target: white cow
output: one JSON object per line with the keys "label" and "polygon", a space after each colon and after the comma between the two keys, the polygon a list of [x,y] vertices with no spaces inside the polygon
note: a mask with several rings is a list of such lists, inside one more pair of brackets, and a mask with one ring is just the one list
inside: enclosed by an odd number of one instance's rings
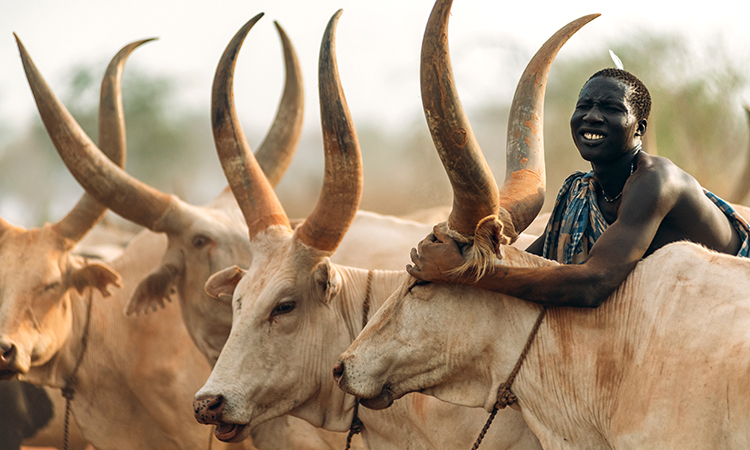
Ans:
{"label": "white cow", "polygon": [[[207,205],[194,206],[142,184],[106,161],[101,153],[81,146],[57,148],[73,174],[90,194],[126,218],[168,237],[168,247],[160,263],[139,284],[125,308],[130,315],[163,308],[169,299],[178,298],[189,333],[210,364],[214,364],[228,336],[232,321],[232,309],[229,301],[208,296],[203,287],[209,276],[218,269],[237,264],[253,266],[255,254],[263,250],[248,240],[248,228],[230,191],[226,190]],[[365,212],[357,213],[353,228],[359,230],[343,242],[337,256],[340,261],[357,266],[394,269],[403,268],[408,261],[408,250],[413,243],[431,231],[431,225]],[[257,154],[260,163],[272,184],[278,182],[290,160],[299,138],[303,106],[302,81],[294,50],[282,29],[277,25],[284,46],[287,71],[287,80],[277,118]],[[278,430],[284,427],[264,425],[253,430],[253,440],[259,448],[275,448]],[[293,436],[309,434],[313,428],[299,419],[287,417],[281,421],[293,423],[297,430],[286,434]],[[344,434],[332,434],[319,429],[316,433],[336,448],[343,447]],[[254,21],[239,31],[238,37],[244,37]],[[236,38],[229,47],[239,49],[242,40]],[[371,241],[374,231],[380,236],[376,245]],[[220,71],[234,61],[227,61],[218,67]],[[149,210],[142,205],[158,205]],[[299,431],[300,424],[304,424],[305,432]],[[367,241],[357,236],[367,236]]]}
{"label": "white cow", "polygon": [[[598,309],[550,308],[471,286],[428,284],[409,278],[386,302],[343,355],[333,371],[342,390],[362,398],[363,405],[381,410],[409,392],[422,392],[452,403],[494,410],[517,400],[517,406],[545,449],[698,449],[713,448],[744,449],[750,445],[750,378],[750,301],[750,260],[713,252],[686,242],[667,245],[639,263],[622,285]],[[475,208],[472,202],[496,202],[454,187],[456,206],[444,230],[469,229],[474,240],[462,250],[469,260],[466,270],[481,272],[489,267],[543,267],[557,264],[506,245],[513,237],[507,230],[519,227],[510,220],[530,207],[513,200],[520,186],[511,179],[500,193],[510,200],[500,202],[505,212],[478,219],[461,213]],[[466,160],[481,157],[452,147],[447,152]],[[449,115],[457,110],[444,103]]]}
{"label": "white cow", "polygon": [[[261,251],[253,254],[253,266],[246,271],[233,267],[212,277],[206,289],[218,296],[233,293],[234,321],[231,334],[207,383],[196,395],[196,416],[201,422],[216,424],[221,438],[233,442],[243,439],[251,427],[288,412],[327,429],[346,430],[352,421],[355,399],[336,392],[329,371],[338,351],[351,343],[368,315],[367,308],[377,308],[384,297],[406,277],[405,273],[370,272],[336,265],[329,260],[354,217],[361,188],[361,170],[357,140],[346,109],[334,68],[321,71],[321,103],[325,92],[338,93],[338,97],[328,101],[340,108],[337,114],[324,115],[324,139],[326,151],[326,172],[323,191],[314,212],[293,232],[279,205],[246,148],[218,149],[230,185],[246,215],[251,240]],[[359,414],[364,424],[363,439],[369,448],[454,448],[471,446],[481,428],[481,422],[472,427],[468,423],[482,421],[482,411],[459,408],[414,395],[394,405],[398,409],[382,414],[360,409]],[[495,430],[486,438],[497,448],[537,448],[538,443],[518,422],[518,413],[508,410],[500,420],[501,433]],[[588,20],[581,20],[551,41],[541,59],[535,58],[521,85],[539,94],[554,54],[576,28],[580,28]],[[514,122],[530,105],[518,104],[511,115]],[[268,204],[265,213],[249,205]],[[337,18],[333,18],[328,33],[332,33]],[[541,77],[541,87],[529,87]],[[508,132],[512,136],[519,131],[517,126]],[[330,44],[323,44],[322,51],[329,50]]]}
{"label": "white cow", "polygon": [[[526,421],[546,449],[700,449],[711,448],[744,449],[750,445],[750,377],[750,303],[748,299],[750,261],[709,251],[691,243],[676,243],[663,248],[641,262],[618,290],[598,309],[550,308],[511,388]],[[343,356],[341,388],[364,399],[362,404],[381,409],[408,392],[419,391],[456,404],[493,409],[500,385],[507,380],[540,313],[541,306],[473,287],[414,283],[414,279],[406,281],[379,311]],[[497,264],[538,268],[551,262],[504,246]]]}

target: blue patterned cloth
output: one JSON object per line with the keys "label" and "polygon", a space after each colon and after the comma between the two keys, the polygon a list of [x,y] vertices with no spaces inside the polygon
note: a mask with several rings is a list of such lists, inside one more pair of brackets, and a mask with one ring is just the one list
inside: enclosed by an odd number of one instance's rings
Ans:
{"label": "blue patterned cloth", "polygon": [[[596,192],[598,184],[592,173],[576,172],[567,178],[559,192],[547,226],[543,252],[544,257],[565,264],[580,264],[585,260],[592,246],[608,226],[598,206]],[[706,196],[716,204],[726,215],[739,234],[742,244],[737,256],[750,257],[750,225],[726,202],[714,194],[704,189]]]}

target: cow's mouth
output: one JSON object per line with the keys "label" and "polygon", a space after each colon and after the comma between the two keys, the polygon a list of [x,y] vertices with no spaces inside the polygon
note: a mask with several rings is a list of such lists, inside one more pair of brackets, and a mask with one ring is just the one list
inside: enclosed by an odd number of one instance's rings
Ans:
{"label": "cow's mouth", "polygon": [[217,425],[214,433],[217,439],[226,442],[238,442],[242,440],[246,437],[243,432],[247,425],[226,423],[222,423]]}
{"label": "cow's mouth", "polygon": [[388,386],[384,386],[384,387],[380,394],[374,397],[370,398],[361,398],[360,403],[364,406],[370,409],[377,410],[381,410],[390,407],[393,403],[396,398],[393,392]]}

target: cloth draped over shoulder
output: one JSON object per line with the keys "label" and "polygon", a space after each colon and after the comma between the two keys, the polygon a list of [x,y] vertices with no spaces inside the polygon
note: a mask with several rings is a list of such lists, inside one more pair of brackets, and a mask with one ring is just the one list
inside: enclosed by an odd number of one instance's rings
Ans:
{"label": "cloth draped over shoulder", "polygon": [[[598,206],[596,193],[598,184],[592,173],[576,172],[567,178],[559,192],[548,223],[542,256],[566,264],[579,264],[584,262],[591,248],[604,231],[608,225]],[[740,235],[742,244],[737,256],[750,257],[750,226],[729,204],[711,192],[704,189],[704,194],[722,210]]]}

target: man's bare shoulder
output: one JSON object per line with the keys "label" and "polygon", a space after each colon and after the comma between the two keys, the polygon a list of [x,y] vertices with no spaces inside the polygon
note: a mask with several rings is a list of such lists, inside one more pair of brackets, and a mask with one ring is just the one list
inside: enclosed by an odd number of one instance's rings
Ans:
{"label": "man's bare shoulder", "polygon": [[638,158],[637,163],[637,170],[633,173],[632,180],[632,184],[639,185],[641,189],[647,189],[659,197],[667,196],[677,202],[683,196],[704,195],[700,185],[694,178],[671,161],[668,158],[641,153]]}

